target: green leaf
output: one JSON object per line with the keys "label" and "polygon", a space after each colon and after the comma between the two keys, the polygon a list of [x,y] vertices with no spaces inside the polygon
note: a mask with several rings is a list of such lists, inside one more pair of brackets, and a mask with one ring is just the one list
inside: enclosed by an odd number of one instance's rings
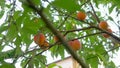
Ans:
{"label": "green leaf", "polygon": [[32,1],[35,5],[40,6],[41,2],[40,0],[32,0]]}
{"label": "green leaf", "polygon": [[48,68],[53,68],[56,67],[61,68],[63,67],[56,65],[58,64],[53,63],[51,64],[50,65],[49,63]]}
{"label": "green leaf", "polygon": [[16,57],[14,56],[15,54],[15,50],[7,50],[9,51],[1,52],[0,53],[1,57],[0,55],[0,61],[3,61],[5,59],[12,58]]}
{"label": "green leaf", "polygon": [[12,64],[5,63],[1,65],[0,68],[14,68],[16,67]]}
{"label": "green leaf", "polygon": [[58,45],[53,46],[51,49],[50,47],[51,55],[53,58],[58,56]]}
{"label": "green leaf", "polygon": [[1,25],[0,28],[0,35],[4,30],[5,32],[8,28],[8,26]]}
{"label": "green leaf", "polygon": [[4,15],[4,11],[0,11],[0,18]]}
{"label": "green leaf", "polygon": [[[13,16],[15,20],[22,16],[22,12],[20,11],[15,11],[14,15]],[[22,20],[21,18],[20,20]]]}
{"label": "green leaf", "polygon": [[8,41],[13,41],[13,39],[15,39],[17,35],[17,29],[15,24],[11,24],[9,28],[8,29],[8,33],[7,31],[6,37]]}
{"label": "green leaf", "polygon": [[39,67],[37,63],[41,64],[40,65],[40,67],[45,68],[46,67],[47,59],[46,61],[46,56],[42,55],[37,55],[39,56],[34,57],[34,61],[35,65]]}
{"label": "green leaf", "polygon": [[31,34],[26,33],[28,32],[23,31],[21,32],[21,36],[22,42],[23,42],[28,45],[30,45],[32,42],[31,38]]}
{"label": "green leaf", "polygon": [[101,44],[94,46],[95,52],[100,54],[105,53],[106,53],[106,51],[102,44]]}
{"label": "green leaf", "polygon": [[18,37],[16,38],[15,42],[14,42],[17,47],[20,46],[22,41],[20,36],[16,36]]}
{"label": "green leaf", "polygon": [[19,16],[16,20],[17,28],[20,29],[21,29],[21,25],[23,25],[23,22],[25,18],[22,14],[22,16]]}
{"label": "green leaf", "polygon": [[98,8],[99,4],[99,2],[95,0],[93,0],[97,8]]}
{"label": "green leaf", "polygon": [[74,12],[80,9],[82,7],[79,6],[77,1],[73,0],[55,0],[52,4],[56,7],[62,9],[64,9],[70,12]]}
{"label": "green leaf", "polygon": [[[32,9],[27,5],[23,3],[22,6],[24,10],[23,15],[27,16],[30,12],[32,12],[33,9]],[[26,0],[24,0],[24,1],[25,1]]]}
{"label": "green leaf", "polygon": [[21,63],[22,68],[26,66],[25,65],[28,63],[28,59],[23,59]]}
{"label": "green leaf", "polygon": [[108,19],[112,21],[114,21],[112,17],[110,16],[108,16]]}
{"label": "green leaf", "polygon": [[112,12],[115,7],[115,5],[112,5],[109,9],[109,14]]}
{"label": "green leaf", "polygon": [[[93,54],[89,54],[88,56],[87,54],[87,58],[92,57],[94,58],[87,59],[86,61],[89,65],[90,63],[91,68],[98,68],[98,62],[99,64],[98,57]],[[96,57],[93,57],[94,56]]]}
{"label": "green leaf", "polygon": [[53,63],[49,65],[48,64],[48,68],[52,68],[56,66],[56,65],[57,64]]}
{"label": "green leaf", "polygon": [[50,49],[51,51],[51,56],[54,57],[58,57],[59,54],[63,60],[64,56],[65,58],[64,53],[64,46],[62,45],[56,45]]}
{"label": "green leaf", "polygon": [[116,68],[115,64],[113,63],[115,62],[110,61],[112,62],[108,62],[107,66],[106,64],[105,67],[106,68]]}
{"label": "green leaf", "polygon": [[58,52],[63,60],[64,56],[65,58],[64,54],[65,56],[64,47],[63,45],[59,45]]}
{"label": "green leaf", "polygon": [[107,65],[108,60],[109,62],[108,58],[104,57],[105,56],[98,53],[97,55],[104,64],[105,65]]}
{"label": "green leaf", "polygon": [[4,9],[5,7],[5,0],[1,0],[0,3],[1,8]]}
{"label": "green leaf", "polygon": [[23,53],[20,46],[17,46],[15,50],[15,57],[21,55]]}
{"label": "green leaf", "polygon": [[[22,31],[30,34],[34,34],[38,32],[36,31],[39,31],[40,27],[41,28],[46,29],[42,27],[44,27],[44,25],[41,19],[40,18],[36,18],[32,20],[31,21],[29,16],[27,16],[24,20]],[[41,30],[42,30],[43,29],[41,29]]]}

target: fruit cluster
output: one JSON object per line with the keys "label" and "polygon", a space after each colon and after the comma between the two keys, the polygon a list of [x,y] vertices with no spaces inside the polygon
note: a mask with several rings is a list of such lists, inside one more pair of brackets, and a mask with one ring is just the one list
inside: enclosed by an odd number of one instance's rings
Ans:
{"label": "fruit cluster", "polygon": [[[79,50],[79,48],[80,50],[82,46],[79,40],[78,39],[76,40],[71,40],[67,42],[71,48],[75,51]],[[55,35],[54,37],[54,41],[57,42],[59,41],[57,37]],[[64,39],[66,39],[65,36]]]}
{"label": "fruit cluster", "polygon": [[[40,48],[44,49],[48,48],[49,44],[46,40],[45,36],[43,35],[45,34],[39,33],[35,35],[34,38],[34,42],[38,45],[39,45]],[[79,40],[71,40],[73,41],[68,41],[69,46],[75,51],[79,50],[82,46]],[[55,36],[54,35],[54,40],[55,42],[59,42],[57,37]],[[64,38],[65,40],[65,37]]]}
{"label": "fruit cluster", "polygon": [[[112,33],[112,31],[109,27],[108,29],[108,25],[106,21],[101,21],[99,24],[99,28],[100,28],[110,33]],[[109,38],[111,36],[105,33],[102,33],[102,36],[106,38]]]}
{"label": "fruit cluster", "polygon": [[[39,33],[35,35],[34,38],[34,42],[40,46],[42,48],[47,48],[49,45],[48,41],[47,43],[45,36],[43,35],[45,34]],[[82,48],[82,46],[81,42],[77,39],[75,40],[71,40],[67,42],[71,48],[75,51],[80,50],[78,49]],[[99,24],[99,28],[103,30],[106,30],[107,32],[112,33],[112,31],[109,27],[108,29],[108,25],[106,21],[101,21]],[[85,20],[86,16],[87,15],[83,12],[79,11],[77,14],[77,19],[83,21]],[[101,34],[106,38],[109,38],[110,36],[108,34],[104,33]],[[59,42],[59,40],[55,35],[53,38],[55,42]],[[64,39],[66,39],[65,36]]]}
{"label": "fruit cluster", "polygon": [[38,46],[39,44],[39,48],[40,47],[43,49],[48,48],[49,44],[46,40],[45,35],[41,33],[39,33],[34,36],[34,41]]}

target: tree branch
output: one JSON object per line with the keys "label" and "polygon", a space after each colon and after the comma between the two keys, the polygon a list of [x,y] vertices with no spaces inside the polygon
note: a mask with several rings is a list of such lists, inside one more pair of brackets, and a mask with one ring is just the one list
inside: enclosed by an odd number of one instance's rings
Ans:
{"label": "tree branch", "polygon": [[89,68],[87,64],[86,66],[86,64],[81,57],[78,56],[75,51],[72,50],[71,47],[69,47],[68,43],[66,41],[60,33],[60,32],[56,30],[54,26],[53,26],[51,21],[48,20],[42,11],[43,10],[40,10],[37,8],[35,6],[31,1],[32,0],[27,0],[28,4],[29,2],[29,7],[36,11],[41,17],[41,18],[44,22],[45,23],[47,28],[50,29],[53,34],[57,36],[60,41],[68,51],[73,57],[82,67],[83,68]]}
{"label": "tree branch", "polygon": [[95,28],[101,31],[103,31],[103,33],[105,33],[109,35],[114,39],[119,42],[120,42],[120,38],[119,38],[111,33],[108,32],[99,28],[95,26],[92,26]]}

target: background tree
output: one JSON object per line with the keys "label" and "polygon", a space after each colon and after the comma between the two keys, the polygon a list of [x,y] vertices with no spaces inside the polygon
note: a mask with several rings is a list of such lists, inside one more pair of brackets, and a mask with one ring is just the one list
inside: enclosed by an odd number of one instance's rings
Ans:
{"label": "background tree", "polygon": [[[48,50],[51,54],[52,57],[56,57],[60,56],[63,60],[65,56],[65,51],[67,51],[75,59],[81,64],[83,68],[98,68],[98,65],[102,65],[106,68],[116,68],[115,64],[111,59],[114,54],[119,50],[120,38],[120,22],[119,18],[120,16],[120,12],[119,7],[120,9],[119,1],[103,0],[5,0],[1,0],[0,5],[0,17],[2,21],[1,20],[0,33],[0,67],[7,68],[7,67],[11,68],[15,68],[15,64],[21,60],[21,66],[25,68],[30,67],[28,68],[40,67],[45,68],[45,66],[47,62],[46,57],[48,55],[43,55],[44,52]],[[80,41],[82,48],[76,51],[70,47],[68,42],[71,41],[76,41],[74,40]],[[38,44],[40,43],[42,42],[37,39],[40,39],[43,38],[42,41],[47,43]],[[107,25],[103,24],[101,26],[101,22],[107,22]],[[57,40],[55,41],[53,36],[57,36]],[[10,62],[6,61],[8,59],[12,60]],[[43,33],[42,37],[38,35]],[[37,45],[33,45],[34,41]],[[82,11],[82,14],[78,13]],[[79,17],[82,16],[81,18]]]}

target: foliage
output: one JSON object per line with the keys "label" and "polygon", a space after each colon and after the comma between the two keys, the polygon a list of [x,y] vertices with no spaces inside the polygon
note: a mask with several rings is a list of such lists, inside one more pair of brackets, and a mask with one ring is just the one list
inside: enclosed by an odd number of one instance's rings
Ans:
{"label": "foliage", "polygon": [[[115,25],[113,26],[116,27],[117,31],[116,32],[113,28],[114,33],[113,34],[114,36],[119,38],[120,34],[119,32],[120,30],[120,22],[119,17],[120,9],[119,1],[105,0],[58,0],[32,0],[32,1],[36,7],[40,9],[43,8],[43,11],[46,16],[45,17],[51,21],[52,21],[53,26],[64,35],[65,35],[67,41],[68,40],[79,39],[82,43],[82,49],[77,52],[77,54],[83,58],[91,68],[98,68],[99,65],[103,65],[106,68],[116,68],[115,63],[111,60],[110,60],[113,54],[114,56],[115,52],[119,50],[119,44],[115,42],[109,38],[106,38],[102,37],[101,33],[105,31],[99,30],[98,26],[99,22],[104,20],[107,21],[111,29],[111,25]],[[48,50],[53,58],[56,57],[61,56],[62,59],[65,58],[65,54],[66,48],[59,42],[55,43],[53,39],[54,34],[46,27],[46,25],[39,15],[33,9],[32,10],[28,4],[27,0],[1,0],[0,5],[0,17],[2,21],[1,23],[0,30],[0,68],[15,68],[15,62],[16,64],[21,57],[21,66],[25,68],[28,67],[32,67],[32,68],[36,67],[40,67],[44,68],[47,63],[46,56],[48,55],[43,55],[43,53],[47,50],[44,50],[33,44],[34,43],[33,38],[34,35],[40,32],[44,34],[46,36],[47,40],[51,46]],[[87,17],[85,21],[82,21],[78,20],[76,16],[78,11],[83,11],[86,13]],[[9,59],[10,59],[14,60],[11,63],[4,60]],[[54,64],[49,66],[49,68],[56,66],[56,64]],[[105,9],[105,13],[101,12]],[[114,13],[114,16],[110,15]],[[9,49],[5,48],[8,47]],[[103,9],[100,8],[103,7]]]}

